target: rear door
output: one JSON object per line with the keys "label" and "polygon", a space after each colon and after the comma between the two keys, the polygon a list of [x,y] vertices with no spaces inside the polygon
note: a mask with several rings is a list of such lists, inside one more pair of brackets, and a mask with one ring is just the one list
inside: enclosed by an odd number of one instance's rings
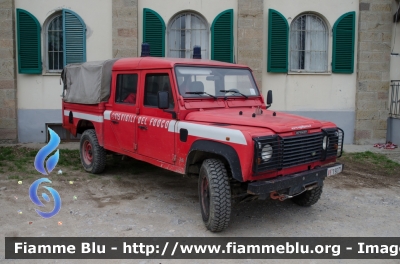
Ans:
{"label": "rear door", "polygon": [[139,81],[139,76],[138,72],[131,72],[118,72],[115,77],[116,79],[116,85],[113,110],[110,114],[110,117],[112,130],[118,142],[119,148],[127,151],[134,152],[136,147],[134,145],[135,141],[136,128],[135,123],[137,116],[136,114],[138,105],[137,102],[137,89]]}
{"label": "rear door", "polygon": [[[137,118],[137,152],[142,155],[173,164],[175,161],[175,153],[174,130],[175,120],[170,112],[175,111],[175,96],[171,88],[174,83],[172,77],[171,70],[150,70],[142,72],[143,79],[141,84],[145,87],[141,96],[140,109],[140,113]],[[158,108],[158,91],[169,91],[169,97],[170,107],[167,112]]]}

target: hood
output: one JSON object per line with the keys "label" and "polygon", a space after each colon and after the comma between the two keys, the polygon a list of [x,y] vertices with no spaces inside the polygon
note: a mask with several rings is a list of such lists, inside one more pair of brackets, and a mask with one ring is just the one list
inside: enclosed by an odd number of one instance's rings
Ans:
{"label": "hood", "polygon": [[[266,110],[264,109],[262,114],[252,117],[252,115],[255,111],[255,109],[241,109],[237,108],[231,109],[225,109],[211,110],[191,112],[186,116],[185,120],[189,121],[206,122],[222,124],[228,124],[246,126],[267,128],[277,133],[281,133],[290,131],[316,129],[322,127],[322,122],[317,120],[300,116],[280,112],[276,112],[276,116],[273,116],[273,111]],[[242,110],[242,115],[238,114]]]}

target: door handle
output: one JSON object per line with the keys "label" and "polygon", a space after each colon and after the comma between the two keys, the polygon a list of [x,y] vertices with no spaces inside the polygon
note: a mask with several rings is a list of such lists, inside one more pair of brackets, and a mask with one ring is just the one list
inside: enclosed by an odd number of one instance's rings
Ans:
{"label": "door handle", "polygon": [[139,128],[142,130],[147,130],[147,126],[141,125],[139,125]]}
{"label": "door handle", "polygon": [[119,124],[120,123],[116,120],[111,120],[111,122],[115,124]]}

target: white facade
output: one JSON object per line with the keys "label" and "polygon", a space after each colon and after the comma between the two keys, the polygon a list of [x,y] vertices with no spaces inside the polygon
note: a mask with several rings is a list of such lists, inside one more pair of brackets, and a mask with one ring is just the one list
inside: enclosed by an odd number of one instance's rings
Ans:
{"label": "white facade", "polygon": [[[264,21],[268,21],[268,9],[275,9],[285,16],[290,26],[292,21],[299,15],[303,13],[311,13],[319,16],[325,21],[328,27],[329,38],[328,61],[328,73],[301,73],[289,72],[289,74],[281,74],[267,73],[267,48],[264,49],[263,91],[273,90],[274,96],[274,109],[288,111],[313,111],[317,110],[336,111],[355,111],[356,78],[357,80],[356,66],[353,74],[338,74],[332,73],[332,28],[337,19],[342,15],[348,12],[358,10],[359,1],[353,1],[341,0],[337,1],[321,0],[296,1],[286,0],[268,0],[264,2]],[[268,27],[265,27],[264,38],[264,43],[268,44]],[[357,57],[357,45],[355,45],[355,50],[354,65],[356,65]],[[357,33],[355,42],[357,44]]]}
{"label": "white facade", "polygon": [[[262,80],[263,86],[263,95],[269,90],[273,90],[274,102],[272,109],[280,111],[286,111],[315,118],[329,120],[344,128],[347,133],[345,138],[348,143],[352,143],[355,123],[355,108],[357,73],[357,44],[356,43],[354,48],[354,72],[351,74],[342,74],[332,73],[332,28],[339,17],[348,12],[356,11],[356,32],[358,31],[358,15],[359,1],[337,0],[338,1],[323,0],[293,1],[289,0],[264,0],[264,24],[267,25],[268,17],[268,9],[273,9],[281,13],[287,20],[289,27],[294,19],[301,14],[313,14],[323,19],[328,28],[328,72],[324,73],[302,73],[290,72],[286,74],[278,73],[267,73],[267,63],[268,27],[264,27],[264,37],[263,76]],[[357,32],[354,40],[357,42]]]}

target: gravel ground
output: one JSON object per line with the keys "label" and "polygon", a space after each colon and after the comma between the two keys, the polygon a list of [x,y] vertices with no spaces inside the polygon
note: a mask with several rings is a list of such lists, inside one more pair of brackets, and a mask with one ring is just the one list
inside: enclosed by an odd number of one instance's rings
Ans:
{"label": "gravel ground", "polygon": [[[73,171],[63,168],[63,172],[74,178],[72,185],[66,177],[51,176],[52,187],[57,190],[62,198],[63,205],[60,212],[51,219],[43,219],[36,214],[34,205],[30,200],[28,194],[29,185],[36,179],[25,179],[21,185],[15,180],[0,180],[0,206],[2,213],[0,217],[0,233],[2,237],[35,236],[39,237],[46,236],[141,237],[177,237],[181,236],[212,237],[225,236],[240,237],[244,236],[257,237],[341,237],[353,236],[358,237],[400,237],[400,173],[389,178],[376,171],[372,172],[368,167],[364,169],[352,164],[346,164],[344,173],[326,180],[322,197],[316,205],[308,208],[299,207],[289,200],[282,202],[268,200],[236,203],[233,208],[230,227],[225,231],[217,234],[207,231],[202,223],[197,194],[197,180],[156,168],[148,172],[133,174],[121,172],[115,167],[109,168],[100,176],[89,177],[85,172]],[[358,260],[284,260],[285,263],[399,263],[399,261]],[[0,239],[0,260],[9,263],[69,263],[72,261],[44,261],[4,260],[4,239]],[[191,263],[266,263],[260,260],[221,261],[191,261]],[[133,263],[187,263],[188,261],[166,260],[138,260]],[[86,263],[110,263],[109,260],[76,261]],[[132,263],[132,260],[120,260],[119,263]],[[282,263],[282,260],[273,260],[268,263]]]}

